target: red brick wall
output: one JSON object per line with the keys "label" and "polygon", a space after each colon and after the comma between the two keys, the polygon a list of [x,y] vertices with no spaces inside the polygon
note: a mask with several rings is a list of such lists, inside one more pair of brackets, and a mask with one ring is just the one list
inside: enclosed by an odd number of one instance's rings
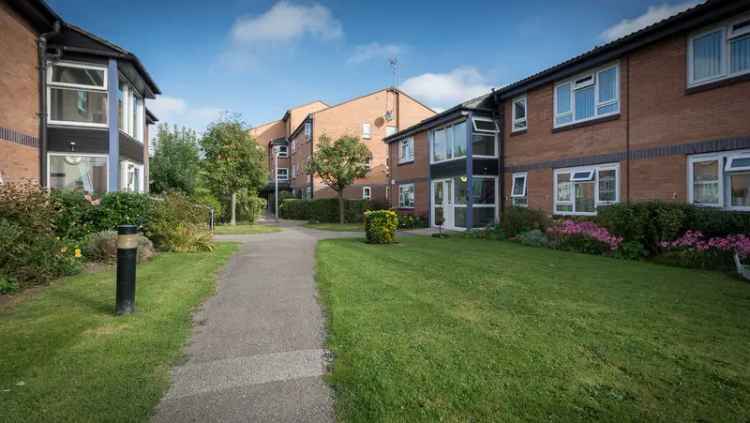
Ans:
{"label": "red brick wall", "polygon": [[[38,104],[39,100],[38,91],[37,49],[36,45],[37,35],[26,21],[9,8],[5,2],[0,2],[0,57],[5,65],[0,67],[0,103],[0,128],[10,129],[22,134],[38,138]],[[38,148],[16,144],[0,138],[0,173],[5,182],[14,181],[26,178],[39,179]]]}
{"label": "red brick wall", "polygon": [[399,184],[414,182],[416,191],[415,198],[415,210],[401,210],[405,212],[412,212],[415,214],[425,216],[429,213],[429,203],[428,192],[429,184],[428,177],[429,171],[428,140],[427,131],[414,135],[414,148],[415,162],[398,165],[399,155],[399,142],[395,142],[388,145],[389,149],[389,163],[391,174],[391,179],[396,183],[391,185],[390,196],[390,206],[396,209],[399,207],[399,193],[398,188]]}

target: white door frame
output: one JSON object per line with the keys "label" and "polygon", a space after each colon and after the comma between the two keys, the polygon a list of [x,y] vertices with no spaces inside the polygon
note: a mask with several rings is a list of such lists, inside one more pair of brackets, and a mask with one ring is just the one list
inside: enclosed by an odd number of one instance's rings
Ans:
{"label": "white door frame", "polygon": [[[453,178],[444,178],[440,179],[435,179],[431,181],[431,195],[432,197],[430,202],[431,226],[437,228],[436,219],[436,208],[442,209],[444,221],[443,226],[444,229],[453,230],[459,230],[464,228],[456,228],[454,225],[454,190],[455,190]],[[435,204],[435,195],[438,185],[443,189],[442,204]]]}

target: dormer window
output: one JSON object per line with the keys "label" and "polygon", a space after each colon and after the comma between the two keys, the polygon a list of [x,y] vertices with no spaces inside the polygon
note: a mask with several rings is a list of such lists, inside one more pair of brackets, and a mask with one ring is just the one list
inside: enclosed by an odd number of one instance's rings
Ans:
{"label": "dormer window", "polygon": [[102,66],[68,62],[57,62],[50,65],[48,71],[47,89],[48,103],[48,120],[50,124],[102,127],[107,127],[108,120],[107,111],[107,68]]}

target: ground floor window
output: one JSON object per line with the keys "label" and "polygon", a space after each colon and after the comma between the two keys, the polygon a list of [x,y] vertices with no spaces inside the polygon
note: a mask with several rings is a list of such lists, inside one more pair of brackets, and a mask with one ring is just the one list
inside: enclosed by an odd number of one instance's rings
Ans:
{"label": "ground floor window", "polygon": [[399,185],[399,208],[414,208],[415,202],[415,186],[412,182],[412,184],[407,184]]}
{"label": "ground floor window", "polygon": [[52,189],[64,189],[79,190],[92,193],[102,193],[107,191],[107,187],[108,169],[107,164],[108,160],[107,155],[59,154],[55,153],[48,156],[48,187]]}
{"label": "ground floor window", "polygon": [[121,161],[120,186],[121,191],[128,192],[144,192],[143,180],[144,170],[144,166],[130,161]]}
{"label": "ground floor window", "polygon": [[619,201],[619,163],[593,166],[563,169],[556,169],[554,173],[555,213],[566,215],[595,215],[597,207],[615,203]]}
{"label": "ground floor window", "polygon": [[497,176],[473,176],[471,184],[471,196],[469,196],[469,181],[467,176],[458,176],[452,178],[433,181],[433,223],[440,217],[447,227],[462,228],[467,228],[469,211],[468,205],[470,197],[472,205],[471,215],[473,228],[484,227],[496,221]]}
{"label": "ground floor window", "polygon": [[528,207],[527,186],[528,174],[525,172],[522,173],[514,173],[512,176],[512,193],[511,191],[512,204],[513,206],[522,207]]}
{"label": "ground floor window", "polygon": [[689,157],[688,180],[689,201],[694,204],[703,206],[720,207],[736,210],[750,210],[750,151],[739,151],[693,156]]}
{"label": "ground floor window", "polygon": [[495,223],[496,211],[497,185],[497,178],[493,176],[472,176],[472,221],[473,227],[484,227]]}

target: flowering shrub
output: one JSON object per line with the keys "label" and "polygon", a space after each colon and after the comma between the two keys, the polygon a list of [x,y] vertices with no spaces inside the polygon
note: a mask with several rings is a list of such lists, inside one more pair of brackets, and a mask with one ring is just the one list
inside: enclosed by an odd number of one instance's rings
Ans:
{"label": "flowering shrub", "polygon": [[673,241],[660,243],[660,247],[665,251],[664,256],[678,264],[691,267],[712,268],[730,267],[735,253],[744,259],[750,257],[750,237],[743,234],[736,234],[719,237],[706,237],[701,231],[689,230],[680,237]]}
{"label": "flowering shrub", "polygon": [[369,211],[364,213],[365,221],[365,227],[367,242],[375,244],[386,244],[395,242],[395,234],[399,223],[397,213],[390,210],[377,210],[375,211]]}
{"label": "flowering shrub", "polygon": [[593,254],[611,254],[617,250],[622,242],[624,238],[612,235],[604,228],[599,226],[592,222],[576,222],[572,220],[566,220],[547,229],[547,235],[549,238],[552,246],[561,249]]}

